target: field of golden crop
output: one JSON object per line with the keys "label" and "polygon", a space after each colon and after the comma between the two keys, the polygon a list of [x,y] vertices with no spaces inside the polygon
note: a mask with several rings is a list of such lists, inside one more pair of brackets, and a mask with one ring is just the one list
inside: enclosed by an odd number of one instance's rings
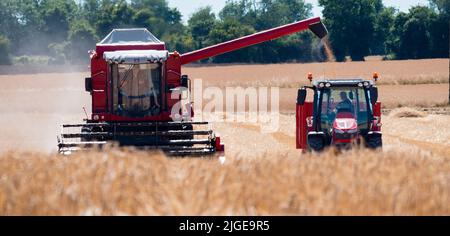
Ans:
{"label": "field of golden crop", "polygon": [[[205,86],[217,86],[223,89],[228,86],[280,86],[280,127],[276,133],[262,134],[259,123],[215,123],[214,127],[226,145],[225,158],[191,159],[167,158],[158,153],[148,153],[131,150],[113,149],[102,152],[81,153],[68,157],[56,155],[56,136],[62,123],[80,122],[85,116],[82,107],[90,111],[90,96],[84,92],[83,79],[89,73],[52,73],[0,75],[0,121],[3,125],[0,134],[0,215],[254,215],[450,215],[450,116],[416,111],[417,107],[443,107],[448,96],[448,59],[408,61],[378,61],[342,63],[262,65],[206,67],[188,67],[183,70],[193,78],[202,78]],[[380,98],[386,108],[405,106],[416,107],[396,109],[383,117],[384,149],[379,152],[356,150],[346,153],[301,154],[295,147],[295,99],[297,87],[305,83],[305,74],[310,70],[318,77],[322,75],[337,77],[361,76],[368,78],[374,70],[381,74]]]}
{"label": "field of golden crop", "polygon": [[378,61],[335,63],[284,64],[262,65],[241,65],[198,67],[186,67],[183,73],[190,75],[191,79],[202,79],[204,86],[216,86],[221,88],[238,86],[245,87],[280,87],[280,93],[280,110],[285,111],[291,111],[295,109],[294,101],[296,100],[297,90],[300,86],[308,85],[307,75],[310,71],[316,79],[327,78],[358,78],[371,79],[373,72],[378,72],[380,76],[379,82],[380,98],[384,108],[393,108],[403,106],[414,106],[419,107],[442,106],[448,103],[449,79],[449,59],[431,59],[425,60],[385,61]]}
{"label": "field of golden crop", "polygon": [[364,62],[347,62],[343,63],[331,62],[324,63],[290,64],[252,65],[230,65],[226,66],[186,67],[183,72],[193,78],[200,78],[204,80],[206,85],[223,87],[230,86],[275,86],[283,88],[298,88],[299,86],[308,84],[307,75],[310,71],[317,78],[360,78],[371,79],[373,72],[378,72],[380,76],[379,84],[384,85],[403,85],[426,84],[437,84],[448,83],[449,63],[449,59],[427,59],[424,60],[382,61],[372,60]]}
{"label": "field of golden crop", "polygon": [[450,211],[450,157],[437,157],[420,152],[413,155],[409,152],[352,152],[337,156],[331,153],[300,156],[280,154],[262,156],[257,159],[239,158],[227,158],[223,163],[216,159],[169,159],[157,154],[113,150],[108,152],[79,154],[68,158],[27,153],[7,153],[0,158],[0,215],[7,215],[448,215]]}

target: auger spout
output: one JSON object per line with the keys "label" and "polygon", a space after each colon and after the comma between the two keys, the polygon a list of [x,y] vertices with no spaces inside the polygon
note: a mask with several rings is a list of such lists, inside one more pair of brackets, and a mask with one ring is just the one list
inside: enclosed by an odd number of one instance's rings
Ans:
{"label": "auger spout", "polygon": [[329,33],[319,17],[316,17],[281,26],[236,39],[226,42],[211,46],[181,55],[181,63],[182,65],[212,57],[243,48],[279,38],[281,37],[310,29],[317,37],[322,38],[324,37]]}

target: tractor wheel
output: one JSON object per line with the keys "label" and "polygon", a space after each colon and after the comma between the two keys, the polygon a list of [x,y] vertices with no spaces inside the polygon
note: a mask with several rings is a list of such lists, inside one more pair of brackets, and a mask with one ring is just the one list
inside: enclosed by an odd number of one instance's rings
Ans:
{"label": "tractor wheel", "polygon": [[368,136],[365,143],[367,147],[373,149],[382,148],[382,136],[380,135],[375,135],[371,136]]}
{"label": "tractor wheel", "polygon": [[308,140],[308,144],[310,149],[314,151],[321,151],[325,148],[324,141],[322,137],[309,137]]}

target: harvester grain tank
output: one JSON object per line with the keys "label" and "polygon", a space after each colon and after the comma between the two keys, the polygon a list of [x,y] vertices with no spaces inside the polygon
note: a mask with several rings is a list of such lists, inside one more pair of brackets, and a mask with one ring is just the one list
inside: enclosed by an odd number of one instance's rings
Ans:
{"label": "harvester grain tank", "polygon": [[85,79],[86,91],[90,93],[92,98],[92,114],[84,123],[63,125],[63,131],[59,138],[58,145],[60,153],[69,153],[75,150],[86,148],[97,145],[103,145],[109,142],[117,142],[121,145],[127,145],[161,149],[169,154],[180,155],[201,155],[210,154],[224,150],[224,146],[221,142],[219,137],[210,129],[207,122],[193,122],[192,102],[190,100],[190,81],[188,76],[182,73],[181,66],[190,63],[250,46],[309,29],[321,39],[328,33],[320,18],[312,18],[264,31],[181,55],[177,52],[170,52],[166,50],[166,45],[145,29],[115,29],[96,46],[96,50],[90,53],[91,63],[91,77]]}

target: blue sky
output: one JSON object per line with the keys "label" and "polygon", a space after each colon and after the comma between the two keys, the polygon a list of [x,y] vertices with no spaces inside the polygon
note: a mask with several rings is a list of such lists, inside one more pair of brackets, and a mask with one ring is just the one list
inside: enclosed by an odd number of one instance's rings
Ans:
{"label": "blue sky", "polygon": [[[176,7],[180,10],[183,15],[183,20],[186,22],[190,15],[198,9],[198,8],[210,5],[217,14],[222,8],[225,4],[226,0],[168,0],[170,7]],[[428,0],[383,0],[383,3],[388,6],[392,6],[397,8],[401,11],[407,11],[412,6],[420,4],[421,5],[428,5]],[[318,5],[318,0],[304,0],[307,2],[313,4],[313,12],[314,16],[321,16],[321,9]]]}

